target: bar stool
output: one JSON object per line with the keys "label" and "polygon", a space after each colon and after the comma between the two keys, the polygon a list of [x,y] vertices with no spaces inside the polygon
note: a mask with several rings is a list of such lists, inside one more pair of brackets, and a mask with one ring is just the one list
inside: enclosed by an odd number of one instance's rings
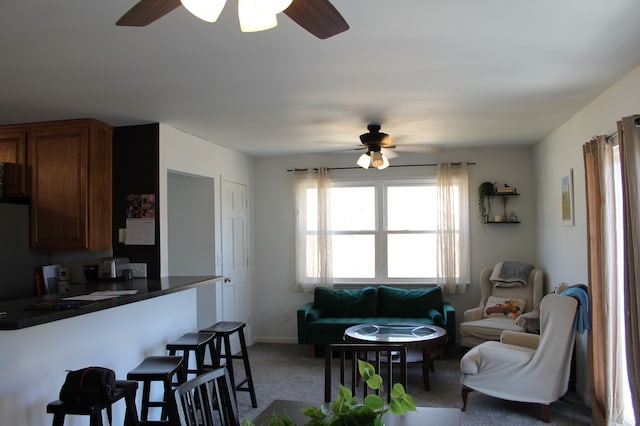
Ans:
{"label": "bar stool", "polygon": [[113,397],[93,404],[74,404],[68,403],[58,400],[52,402],[47,405],[47,413],[54,414],[52,426],[64,426],[65,415],[85,415],[90,417],[90,426],[102,426],[102,410],[106,409],[108,419],[110,426],[112,423],[112,404],[124,398],[126,403],[125,426],[138,426],[139,424],[135,402],[135,397],[138,386],[137,381],[117,380],[114,390]]}
{"label": "bar stool", "polygon": [[[179,378],[179,382],[183,383],[187,381],[187,374],[199,375],[203,373],[205,366],[204,361],[207,348],[209,348],[210,356],[212,360],[216,359],[215,350],[213,343],[214,334],[208,333],[191,332],[184,334],[175,341],[167,344],[166,348],[171,356],[176,355],[176,351],[181,351],[184,365],[182,371],[183,375]],[[196,364],[195,368],[190,368],[189,364],[191,351],[194,353]],[[173,383],[174,386],[179,383]]]}
{"label": "bar stool", "polygon": [[[256,408],[258,406],[251,372],[247,348],[243,330],[246,325],[244,322],[239,322],[221,321],[207,328],[199,331],[203,333],[212,333],[215,340],[215,347],[216,359],[214,362],[214,367],[221,367],[220,357],[224,357],[226,362],[226,366],[229,372],[233,387],[235,391],[245,391],[250,393],[252,407]],[[245,378],[236,383],[233,366],[233,359],[242,359],[246,376]],[[241,355],[232,355],[231,350],[230,335],[238,333],[241,350]],[[224,341],[224,356],[221,350]]]}
{"label": "bar stool", "polygon": [[[141,405],[141,413],[140,420],[143,424],[148,423],[149,407],[162,407],[160,420],[165,423],[174,424],[178,424],[179,422],[175,401],[172,395],[173,391],[172,385],[174,375],[178,376],[178,383],[181,378],[186,376],[183,371],[184,365],[182,356],[149,356],[142,361],[137,367],[128,373],[127,379],[143,382],[143,391]],[[151,383],[154,382],[162,382],[164,390],[162,400],[154,401],[150,400]]]}

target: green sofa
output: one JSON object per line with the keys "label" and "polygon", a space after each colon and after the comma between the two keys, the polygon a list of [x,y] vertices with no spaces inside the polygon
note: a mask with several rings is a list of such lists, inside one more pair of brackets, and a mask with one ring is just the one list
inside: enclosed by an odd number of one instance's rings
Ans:
{"label": "green sofa", "polygon": [[312,357],[315,345],[324,345],[343,342],[344,331],[351,326],[366,323],[391,322],[408,322],[438,325],[446,329],[449,337],[449,344],[455,345],[455,311],[452,305],[442,300],[442,291],[440,287],[434,287],[409,289],[397,288],[383,285],[375,287],[371,286],[360,289],[338,290],[318,287],[314,292],[314,301],[306,304],[298,309],[297,314],[299,344],[310,344]]}

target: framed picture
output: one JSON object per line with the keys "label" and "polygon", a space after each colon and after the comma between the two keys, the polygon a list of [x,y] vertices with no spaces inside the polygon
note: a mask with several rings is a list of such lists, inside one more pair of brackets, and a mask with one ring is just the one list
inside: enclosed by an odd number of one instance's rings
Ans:
{"label": "framed picture", "polygon": [[562,224],[565,226],[574,226],[574,211],[573,188],[573,169],[570,169],[568,175],[562,177],[561,181],[562,199],[561,208],[562,206]]}

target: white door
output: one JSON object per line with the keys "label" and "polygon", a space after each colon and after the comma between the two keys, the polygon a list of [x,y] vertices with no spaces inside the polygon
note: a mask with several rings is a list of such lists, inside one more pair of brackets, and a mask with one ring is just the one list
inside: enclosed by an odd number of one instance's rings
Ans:
{"label": "white door", "polygon": [[222,296],[222,318],[226,321],[244,321],[249,329],[249,307],[247,286],[248,272],[247,229],[247,185],[222,179],[222,246],[223,268],[222,272],[224,277]]}

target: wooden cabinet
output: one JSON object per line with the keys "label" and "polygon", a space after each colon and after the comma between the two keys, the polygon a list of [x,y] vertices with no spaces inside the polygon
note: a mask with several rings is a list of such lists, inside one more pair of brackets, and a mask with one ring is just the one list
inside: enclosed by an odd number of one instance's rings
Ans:
{"label": "wooden cabinet", "polygon": [[31,210],[31,248],[37,250],[111,250],[112,186],[112,128],[107,124],[90,119],[40,123],[27,126],[27,164],[30,170]]}
{"label": "wooden cabinet", "polygon": [[23,127],[8,127],[6,128],[0,128],[0,162],[8,163],[5,168],[4,175],[4,197],[24,197],[28,196],[28,191],[26,171],[26,144],[27,130]]}

